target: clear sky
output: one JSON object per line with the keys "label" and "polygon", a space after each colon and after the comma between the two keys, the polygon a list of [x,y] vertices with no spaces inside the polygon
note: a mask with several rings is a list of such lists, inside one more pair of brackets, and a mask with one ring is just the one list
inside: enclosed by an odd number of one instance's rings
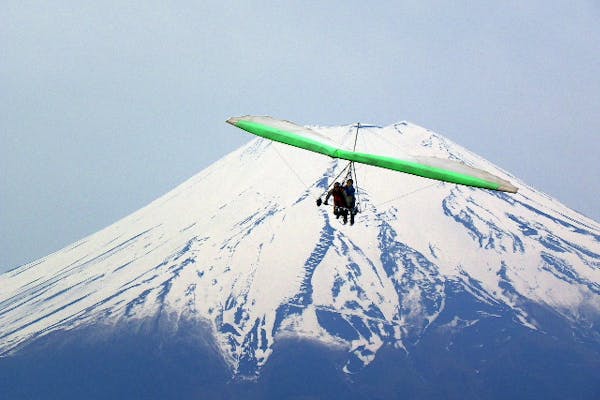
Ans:
{"label": "clear sky", "polygon": [[600,4],[596,1],[222,1],[3,1],[0,9],[0,271],[38,259],[100,229],[142,207],[252,138],[224,122],[230,115],[267,114],[304,124],[341,125],[359,121],[384,125],[406,120],[433,130],[466,147],[598,222],[600,217]]}

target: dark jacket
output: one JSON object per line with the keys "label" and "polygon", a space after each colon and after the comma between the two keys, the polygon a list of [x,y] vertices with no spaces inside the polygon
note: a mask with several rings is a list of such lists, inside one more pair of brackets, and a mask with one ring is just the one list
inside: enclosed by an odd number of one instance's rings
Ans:
{"label": "dark jacket", "polygon": [[326,204],[330,196],[333,196],[334,201],[334,205],[338,207],[345,207],[346,205],[344,193],[344,189],[340,186],[339,187],[335,187],[330,190],[327,194],[327,195],[325,199]]}
{"label": "dark jacket", "polygon": [[352,186],[344,186],[343,190],[345,197],[345,202],[347,207],[352,209],[355,205],[355,188]]}

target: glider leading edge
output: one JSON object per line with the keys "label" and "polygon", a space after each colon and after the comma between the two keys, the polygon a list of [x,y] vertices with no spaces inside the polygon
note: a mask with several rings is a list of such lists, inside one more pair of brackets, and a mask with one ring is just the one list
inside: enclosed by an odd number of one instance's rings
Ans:
{"label": "glider leading edge", "polygon": [[402,159],[379,155],[363,153],[345,149],[328,138],[311,129],[283,120],[276,119],[268,116],[245,116],[241,117],[233,117],[227,120],[228,123],[258,136],[332,157],[388,169],[437,180],[475,187],[512,193],[516,193],[518,189],[509,182],[501,178],[487,172],[456,161],[432,157],[416,157],[408,156]]}

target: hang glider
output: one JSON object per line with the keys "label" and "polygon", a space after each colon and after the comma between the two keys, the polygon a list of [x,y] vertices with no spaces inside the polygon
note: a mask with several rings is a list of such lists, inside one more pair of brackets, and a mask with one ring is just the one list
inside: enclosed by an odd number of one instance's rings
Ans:
{"label": "hang glider", "polygon": [[509,182],[492,174],[456,161],[432,157],[414,156],[404,156],[400,158],[364,153],[346,149],[335,142],[313,130],[288,121],[276,119],[266,116],[245,116],[241,117],[233,117],[227,120],[228,123],[258,136],[336,158],[379,167],[437,180],[470,186],[512,193],[516,193],[518,189]]}

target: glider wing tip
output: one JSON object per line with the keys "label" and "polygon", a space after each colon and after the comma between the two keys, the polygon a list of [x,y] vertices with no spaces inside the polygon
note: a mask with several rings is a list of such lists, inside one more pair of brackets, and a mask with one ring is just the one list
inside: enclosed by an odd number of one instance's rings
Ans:
{"label": "glider wing tip", "polygon": [[240,117],[231,117],[225,121],[230,124],[235,126],[238,121],[240,120]]}
{"label": "glider wing tip", "polygon": [[519,189],[511,184],[504,184],[499,187],[499,190],[510,193],[517,193]]}

